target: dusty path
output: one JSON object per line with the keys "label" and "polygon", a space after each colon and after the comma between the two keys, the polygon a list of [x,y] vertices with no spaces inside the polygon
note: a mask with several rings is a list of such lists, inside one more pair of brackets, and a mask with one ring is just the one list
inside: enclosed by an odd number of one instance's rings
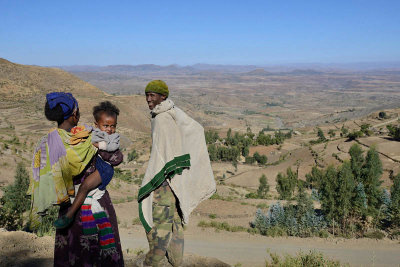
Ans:
{"label": "dusty path", "polygon": [[380,123],[374,125],[372,126],[376,128],[378,127],[389,124],[390,123],[398,121],[400,118],[400,117],[396,117],[398,118],[391,119],[391,120]]}
{"label": "dusty path", "polygon": [[[192,231],[185,232],[185,253],[194,253],[203,256],[217,258],[232,265],[240,263],[244,266],[263,266],[266,257],[268,248],[271,252],[295,254],[302,249],[305,252],[312,250],[320,251],[331,258],[339,260],[343,263],[350,263],[351,266],[400,266],[400,246],[399,241],[362,239],[358,240],[354,239],[338,239],[302,238],[272,238],[247,234],[248,233],[234,233],[222,232],[216,233],[211,229],[192,233]],[[124,230],[121,234],[124,249],[130,248],[134,249],[140,247],[147,250],[147,241],[145,235],[140,231]]]}

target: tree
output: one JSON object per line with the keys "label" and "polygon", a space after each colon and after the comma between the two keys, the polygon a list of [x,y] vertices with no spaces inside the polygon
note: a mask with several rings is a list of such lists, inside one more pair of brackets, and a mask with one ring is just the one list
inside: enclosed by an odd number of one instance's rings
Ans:
{"label": "tree", "polygon": [[319,128],[317,128],[317,131],[318,141],[323,142],[327,141],[326,140],[326,136],[325,138],[323,131]]}
{"label": "tree", "polygon": [[389,208],[389,209],[391,216],[391,224],[396,227],[400,227],[400,173],[393,177],[392,176],[393,183],[390,189],[391,202]]}
{"label": "tree", "polygon": [[246,135],[250,140],[254,140],[253,139],[255,135],[254,132],[253,134],[250,127],[247,127]]}
{"label": "tree", "polygon": [[389,136],[393,137],[394,140],[399,141],[400,141],[400,127],[398,126],[394,126],[390,124],[386,126],[388,127],[387,128],[389,132]]}
{"label": "tree", "polygon": [[353,201],[353,211],[355,216],[361,218],[359,217],[364,217],[366,214],[368,205],[367,204],[367,197],[365,193],[364,183],[360,182],[356,185],[354,197]]}
{"label": "tree", "polygon": [[210,131],[206,131],[205,134],[206,143],[209,144],[214,144],[218,139],[219,141],[219,136],[217,132],[212,130],[208,130]]}
{"label": "tree", "polygon": [[217,147],[213,144],[209,145],[208,146],[208,150],[210,161],[217,161],[218,159],[218,151]]}
{"label": "tree", "polygon": [[249,148],[250,147],[247,146],[243,147],[242,152],[242,156],[247,157],[249,154]]}
{"label": "tree", "polygon": [[350,149],[349,152],[351,159],[350,158],[351,168],[356,181],[360,182],[362,178],[362,169],[364,162],[363,150],[361,149],[360,145],[356,144],[353,144]]}
{"label": "tree", "polygon": [[261,155],[257,152],[256,151],[253,155],[253,157],[257,163],[262,164],[260,165],[265,165],[267,162],[267,157],[265,155]]}
{"label": "tree", "polygon": [[232,137],[232,131],[230,127],[227,132],[226,144],[228,145],[232,145],[232,140],[233,142]]}
{"label": "tree", "polygon": [[336,197],[337,202],[336,206],[337,210],[336,214],[337,220],[341,220],[343,227],[350,216],[353,207],[352,205],[353,193],[355,186],[353,172],[352,174],[351,164],[347,161],[345,161],[340,168],[338,172],[337,181],[338,179],[337,199]]}
{"label": "tree", "polygon": [[17,230],[22,228],[23,224],[23,213],[30,208],[30,200],[26,195],[29,185],[29,176],[23,164],[19,162],[16,169],[15,179],[13,184],[7,186],[4,190],[4,194],[0,201],[2,206],[0,210],[0,225],[5,226],[9,230]]}
{"label": "tree", "polygon": [[324,173],[318,167],[314,166],[313,165],[311,172],[312,173],[306,174],[306,186],[311,189],[319,189]]}
{"label": "tree", "polygon": [[362,170],[362,181],[365,187],[365,192],[367,196],[368,200],[368,214],[373,216],[377,215],[381,204],[382,196],[382,190],[380,187],[382,183],[380,179],[383,172],[381,159],[380,161],[378,153],[373,147],[367,153],[367,155],[365,159],[365,163]]}
{"label": "tree", "polygon": [[340,136],[342,137],[346,137],[349,131],[348,128],[347,129],[344,125],[341,127],[341,131]]}
{"label": "tree", "polygon": [[336,219],[336,192],[338,187],[337,180],[337,171],[331,164],[324,172],[320,183],[318,192],[320,196],[321,209],[326,216],[328,220]]}
{"label": "tree", "polygon": [[314,209],[312,201],[310,197],[305,190],[303,183],[299,180],[298,187],[298,193],[296,197],[297,205],[297,210],[296,214],[301,215],[297,217],[303,216],[310,212],[313,213],[314,213]]}
{"label": "tree", "polygon": [[259,186],[257,191],[257,195],[259,198],[266,199],[269,191],[269,185],[266,176],[263,174],[259,179]]}
{"label": "tree", "polygon": [[289,167],[286,172],[286,175],[282,174],[283,173],[278,173],[276,180],[277,184],[276,185],[276,189],[280,196],[280,199],[291,200],[295,190],[297,183],[297,174]]}
{"label": "tree", "polygon": [[372,131],[370,129],[371,125],[369,124],[363,124],[360,126],[360,130],[364,135],[369,136],[373,135],[372,134]]}
{"label": "tree", "polygon": [[335,137],[336,134],[334,130],[332,129],[331,128],[328,132],[328,133],[330,137],[331,138]]}
{"label": "tree", "polygon": [[380,111],[378,115],[380,119],[386,119],[387,117],[387,116],[386,112],[382,111],[381,112]]}
{"label": "tree", "polygon": [[245,158],[245,163],[248,164],[253,164],[255,161],[254,157],[248,156],[246,157]]}
{"label": "tree", "polygon": [[347,134],[347,137],[349,141],[350,141],[358,139],[358,138],[363,136],[363,132],[354,130],[353,131]]}

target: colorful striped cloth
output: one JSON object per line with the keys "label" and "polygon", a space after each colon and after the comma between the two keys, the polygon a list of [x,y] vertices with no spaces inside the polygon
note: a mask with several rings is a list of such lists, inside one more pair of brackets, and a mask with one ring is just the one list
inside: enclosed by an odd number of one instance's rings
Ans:
{"label": "colorful striped cloth", "polygon": [[[88,193],[84,203],[81,207],[81,218],[83,230],[84,235],[83,238],[94,239],[98,238],[101,250],[102,255],[110,255],[116,252],[116,247],[114,235],[111,224],[107,215],[104,209],[97,200],[101,198],[104,194],[105,190],[94,189]],[[77,191],[79,186],[79,185],[75,187]]]}

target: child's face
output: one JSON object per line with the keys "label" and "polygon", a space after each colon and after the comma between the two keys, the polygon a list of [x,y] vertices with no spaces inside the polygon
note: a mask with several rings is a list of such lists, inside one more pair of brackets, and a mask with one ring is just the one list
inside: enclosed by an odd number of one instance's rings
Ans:
{"label": "child's face", "polygon": [[100,130],[105,132],[110,135],[111,134],[115,133],[117,124],[117,120],[116,116],[111,116],[105,113],[103,113],[100,115],[100,119],[96,122],[95,121],[96,128],[97,126]]}

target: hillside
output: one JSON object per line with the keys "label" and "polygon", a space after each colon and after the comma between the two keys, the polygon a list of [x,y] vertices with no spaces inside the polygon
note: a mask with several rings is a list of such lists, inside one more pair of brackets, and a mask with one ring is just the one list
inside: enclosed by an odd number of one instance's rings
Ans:
{"label": "hillside", "polygon": [[65,92],[66,91],[70,92],[77,96],[77,97],[82,96],[94,98],[103,96],[105,94],[92,85],[79,79],[71,74],[56,68],[47,68],[35,66],[31,66],[16,64],[0,58],[0,94],[2,101],[23,101],[29,98],[31,102],[32,99],[37,100],[47,93],[56,90]]}
{"label": "hillside", "polygon": [[56,125],[46,120],[43,112],[45,100],[45,94],[54,91],[71,92],[78,100],[81,113],[81,123],[93,123],[92,107],[104,100],[108,100],[117,104],[121,111],[118,123],[119,131],[122,135],[122,143],[126,149],[138,138],[148,138],[149,126],[149,118],[147,106],[143,96],[129,96],[125,97],[113,96],[103,92],[94,86],[65,71],[58,69],[16,64],[0,58],[0,159],[2,167],[0,171],[0,185],[7,183],[12,180],[16,162],[23,160],[29,167],[32,148],[42,135]]}
{"label": "hillside", "polygon": [[[387,136],[386,125],[398,122],[400,111],[395,102],[400,93],[395,74],[388,74],[354,85],[349,84],[346,90],[318,90],[317,82],[323,75],[326,83],[330,81],[329,75],[305,71],[297,71],[291,74],[272,76],[264,71],[255,70],[250,73],[241,74],[240,82],[232,84],[230,79],[240,79],[235,76],[225,81],[222,74],[214,73],[212,80],[199,75],[194,81],[187,77],[171,77],[172,99],[206,128],[216,130],[223,140],[227,135],[227,129],[232,128],[233,134],[246,132],[248,127],[256,134],[264,127],[267,134],[274,134],[274,129],[293,128],[294,135],[279,145],[251,145],[250,156],[256,152],[269,158],[267,164],[245,164],[245,159],[241,156],[236,168],[231,162],[215,161],[212,165],[217,184],[217,193],[214,197],[201,203],[194,211],[186,233],[195,245],[194,251],[203,251],[203,256],[217,257],[233,265],[240,260],[240,252],[234,258],[228,250],[223,259],[216,255],[216,248],[201,245],[214,236],[215,244],[227,237],[236,242],[245,239],[249,247],[268,241],[263,235],[255,237],[248,233],[233,233],[248,230],[258,208],[266,212],[269,206],[278,201],[278,194],[275,187],[277,174],[285,172],[288,167],[298,171],[299,179],[303,181],[314,165],[325,167],[332,165],[337,166],[349,158],[349,149],[352,144],[359,143],[365,152],[370,146],[375,146],[383,165],[383,188],[388,189],[392,183],[389,179],[389,172],[400,173],[400,143]],[[19,65],[1,59],[0,64],[0,162],[0,187],[12,183],[17,162],[23,161],[29,168],[33,148],[39,138],[55,125],[44,118],[43,109],[45,93],[52,91],[70,91],[78,98],[82,114],[81,123],[92,123],[91,108],[102,100],[110,100],[121,109],[117,130],[122,136],[122,147],[125,159],[120,168],[121,172],[113,178],[108,188],[116,210],[121,231],[126,247],[134,249],[146,243],[143,229],[138,223],[138,206],[136,198],[140,182],[146,169],[150,151],[150,119],[144,95],[110,95],[75,76],[59,69]],[[362,124],[369,124],[372,134],[353,141],[339,135],[344,126],[350,131],[358,130]],[[259,177],[264,174],[271,188],[267,199],[246,198],[247,194],[256,192],[259,185]],[[113,81],[108,80],[106,84],[118,90],[121,74],[102,74],[94,72],[92,77],[97,81],[102,77],[107,79],[113,75]],[[317,128],[303,125],[318,125],[327,138],[327,142],[313,144],[309,142],[317,139]],[[214,229],[203,226],[210,222],[236,227],[228,235],[225,229]],[[243,266],[261,265],[265,255],[258,254],[255,261],[249,255]],[[146,82],[153,78],[149,75],[141,78],[136,87],[142,91]],[[128,153],[134,150],[138,153],[136,158],[128,163]],[[308,83],[314,86],[306,89],[296,87]],[[386,111],[387,117],[379,118],[378,111]],[[377,87],[387,85],[379,96]],[[192,82],[187,88],[179,81]],[[363,85],[371,85],[369,90],[364,89]],[[378,257],[385,258],[385,250]],[[344,84],[353,77],[339,82]],[[335,133],[329,138],[329,130]],[[129,82],[136,79],[129,76]],[[333,240],[329,246],[336,246]],[[338,79],[331,81],[337,85]],[[359,102],[352,102],[357,97]],[[347,262],[347,257],[340,257]],[[387,104],[388,108],[381,108]]]}

